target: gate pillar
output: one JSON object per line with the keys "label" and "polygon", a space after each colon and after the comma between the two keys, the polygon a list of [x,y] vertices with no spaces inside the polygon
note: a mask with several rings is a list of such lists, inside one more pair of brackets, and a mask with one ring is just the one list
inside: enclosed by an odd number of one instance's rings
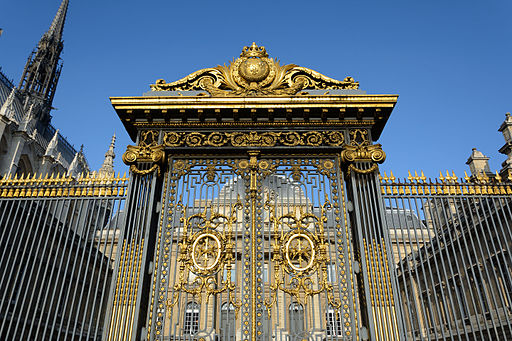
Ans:
{"label": "gate pillar", "polygon": [[370,131],[365,129],[353,129],[349,131],[350,142],[344,146],[341,156],[342,166],[345,170],[345,179],[347,183],[347,191],[349,203],[349,215],[353,230],[355,255],[355,259],[359,262],[360,271],[356,274],[359,284],[359,299],[362,323],[361,340],[403,340],[402,322],[397,320],[399,306],[395,300],[397,296],[397,290],[393,273],[392,249],[388,234],[385,230],[385,210],[381,196],[380,185],[378,177],[378,163],[384,162],[386,156],[380,144],[371,144]]}
{"label": "gate pillar", "polygon": [[137,146],[128,146],[126,151],[123,155],[123,161],[130,166],[130,178],[126,206],[124,210],[124,223],[117,246],[120,252],[114,271],[113,284],[110,295],[110,308],[107,313],[105,324],[104,340],[112,341],[141,340],[140,320],[145,318],[145,313],[147,309],[150,280],[149,267],[154,246],[156,226],[158,222],[158,214],[153,214],[159,210],[158,199],[162,186],[161,181],[157,180],[161,177],[164,158],[163,146],[159,142],[159,133],[155,131],[143,131],[139,134]]}

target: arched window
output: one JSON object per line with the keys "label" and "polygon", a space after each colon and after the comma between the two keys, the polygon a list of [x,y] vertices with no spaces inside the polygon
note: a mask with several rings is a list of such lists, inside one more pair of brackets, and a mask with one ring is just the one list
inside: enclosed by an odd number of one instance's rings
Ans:
{"label": "arched window", "polygon": [[199,321],[200,307],[198,303],[194,302],[189,302],[186,306],[185,312],[184,323],[183,333],[189,335],[196,334],[199,329]]}
{"label": "arched window", "polygon": [[304,309],[302,305],[295,302],[290,304],[289,309],[289,330],[292,337],[301,335],[305,331],[304,324]]}
{"label": "arched window", "polygon": [[235,322],[236,318],[235,313],[235,308],[232,303],[224,302],[221,307],[221,315],[220,332],[221,340],[235,340],[236,330],[236,326]]}
{"label": "arched window", "polygon": [[342,330],[342,325],[339,313],[330,306],[329,306],[326,312],[326,327],[327,335],[330,336],[341,336],[343,331]]}

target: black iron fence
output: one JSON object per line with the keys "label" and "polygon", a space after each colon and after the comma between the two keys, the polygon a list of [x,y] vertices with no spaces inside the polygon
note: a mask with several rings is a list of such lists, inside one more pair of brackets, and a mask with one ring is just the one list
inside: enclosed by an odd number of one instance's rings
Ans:
{"label": "black iron fence", "polygon": [[384,201],[387,228],[392,247],[392,261],[399,293],[397,298],[400,302],[400,318],[406,323],[406,340],[512,340],[512,187],[509,183],[503,183],[499,176],[491,178],[483,176],[461,179],[449,174],[433,181],[427,181],[424,176],[411,176],[407,179],[398,179],[384,175],[381,188]]}
{"label": "black iron fence", "polygon": [[127,177],[96,178],[89,176],[81,176],[76,179],[69,177],[38,178],[33,177],[0,180],[0,337],[4,340],[100,340],[103,332],[105,315],[111,289],[115,260],[118,253],[117,244],[124,217],[123,212],[127,182]]}

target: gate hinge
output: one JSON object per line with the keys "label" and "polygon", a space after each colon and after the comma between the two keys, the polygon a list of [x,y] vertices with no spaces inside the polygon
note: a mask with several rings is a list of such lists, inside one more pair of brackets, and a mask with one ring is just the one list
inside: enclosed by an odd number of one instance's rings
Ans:
{"label": "gate hinge", "polygon": [[161,209],[161,202],[157,202],[156,208],[155,209],[156,213],[160,213]]}
{"label": "gate hinge", "polygon": [[143,327],[141,329],[141,336],[140,340],[143,341],[147,340],[147,334],[146,329],[147,328]]}
{"label": "gate hinge", "polygon": [[150,275],[153,273],[153,261],[150,261],[148,267],[147,273]]}

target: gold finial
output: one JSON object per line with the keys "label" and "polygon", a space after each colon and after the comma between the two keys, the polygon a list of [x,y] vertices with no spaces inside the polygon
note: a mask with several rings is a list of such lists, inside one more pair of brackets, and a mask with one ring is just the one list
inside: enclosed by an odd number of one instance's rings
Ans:
{"label": "gold finial", "polygon": [[502,178],[501,177],[497,171],[495,171],[496,176],[495,177],[496,181],[499,183],[501,183]]}
{"label": "gold finial", "polygon": [[470,180],[470,177],[468,175],[466,171],[464,171],[464,176],[465,174],[464,178],[466,181],[467,182],[471,181]]}
{"label": "gold finial", "polygon": [[424,174],[423,170],[421,170],[421,175],[420,179],[424,182],[426,181],[426,176]]}
{"label": "gold finial", "polygon": [[410,170],[408,170],[408,178],[407,179],[411,182],[414,180],[411,174]]}
{"label": "gold finial", "polygon": [[395,183],[396,177],[394,176],[392,171],[390,169],[390,177],[389,177],[392,182]]}
{"label": "gold finial", "polygon": [[439,178],[443,183],[445,180],[445,179],[441,171],[438,173],[440,174]]}

